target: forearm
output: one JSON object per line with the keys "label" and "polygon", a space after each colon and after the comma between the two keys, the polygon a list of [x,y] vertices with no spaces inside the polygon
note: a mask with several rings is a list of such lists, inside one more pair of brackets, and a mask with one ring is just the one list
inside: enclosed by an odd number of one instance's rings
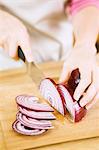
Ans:
{"label": "forearm", "polygon": [[74,30],[75,44],[76,45],[82,45],[84,44],[89,46],[91,45],[95,45],[95,43],[96,43],[99,32],[99,12],[98,8],[89,6],[90,7],[87,7],[78,12],[75,16],[72,17],[72,21]]}

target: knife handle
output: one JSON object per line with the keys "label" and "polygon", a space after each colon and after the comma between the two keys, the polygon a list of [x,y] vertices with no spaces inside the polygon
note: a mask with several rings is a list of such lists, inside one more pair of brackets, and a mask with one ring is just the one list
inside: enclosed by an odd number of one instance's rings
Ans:
{"label": "knife handle", "polygon": [[21,60],[25,62],[26,59],[24,54],[20,46],[18,46],[18,56]]}

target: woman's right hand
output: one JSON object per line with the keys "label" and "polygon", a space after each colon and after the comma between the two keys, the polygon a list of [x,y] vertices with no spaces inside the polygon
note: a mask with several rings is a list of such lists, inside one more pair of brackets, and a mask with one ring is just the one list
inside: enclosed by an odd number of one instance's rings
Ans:
{"label": "woman's right hand", "polygon": [[22,22],[18,19],[10,14],[4,11],[0,10],[0,47],[2,47],[9,55],[10,56],[13,58],[17,58],[17,54],[18,46],[20,46],[24,53],[26,58],[29,62],[33,60],[32,55],[30,43],[29,35],[26,28]]}

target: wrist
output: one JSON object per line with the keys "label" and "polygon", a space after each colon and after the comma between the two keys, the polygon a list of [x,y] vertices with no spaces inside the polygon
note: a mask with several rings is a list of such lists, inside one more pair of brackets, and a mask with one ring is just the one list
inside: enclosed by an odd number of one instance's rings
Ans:
{"label": "wrist", "polygon": [[88,53],[92,55],[96,55],[97,51],[96,46],[95,48],[95,43],[79,42],[76,42],[74,45],[74,49],[76,49],[83,52]]}
{"label": "wrist", "polygon": [[86,39],[82,40],[78,40],[74,42],[76,43],[73,45],[77,46],[75,45],[80,45],[85,46],[83,45],[87,46],[91,46],[89,47],[93,46],[91,47],[95,46],[96,41],[94,41],[90,40],[90,41]]}

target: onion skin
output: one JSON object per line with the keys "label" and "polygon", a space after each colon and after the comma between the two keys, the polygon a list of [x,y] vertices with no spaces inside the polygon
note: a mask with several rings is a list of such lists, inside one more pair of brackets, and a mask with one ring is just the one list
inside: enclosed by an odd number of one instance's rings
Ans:
{"label": "onion skin", "polygon": [[67,83],[62,83],[61,85],[65,86],[65,87],[69,92],[72,97],[74,102],[75,102],[74,98],[73,97],[74,92],[80,81],[80,73],[78,68],[72,71],[69,79]]}
{"label": "onion skin", "polygon": [[75,108],[75,117],[74,122],[78,122],[85,116],[87,111],[85,107],[81,107],[78,100],[77,102],[73,97],[74,92],[80,81],[80,73],[78,68],[74,70],[71,72],[71,75],[66,86],[65,86],[69,92],[72,97],[73,101],[74,102],[78,103],[76,104],[79,105],[79,110],[78,112]]}
{"label": "onion skin", "polygon": [[76,111],[75,114],[75,118],[74,122],[78,122],[83,119],[83,118],[86,114],[87,111],[84,107],[80,107],[80,109],[78,113]]}
{"label": "onion skin", "polygon": [[67,87],[69,89],[67,90],[72,89],[73,94],[75,90],[80,81],[80,73],[78,68],[72,71],[69,79],[67,83]]}

